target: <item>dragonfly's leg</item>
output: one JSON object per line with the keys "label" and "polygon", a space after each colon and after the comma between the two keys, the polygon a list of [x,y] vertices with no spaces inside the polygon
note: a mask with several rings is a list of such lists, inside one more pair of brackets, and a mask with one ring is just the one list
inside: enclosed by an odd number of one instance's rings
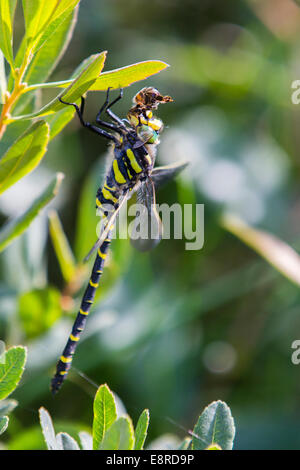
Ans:
{"label": "dragonfly's leg", "polygon": [[75,109],[81,124],[93,132],[115,142],[118,145],[118,141],[115,136],[93,125],[86,121],[85,122],[83,118],[84,102],[85,104],[84,98],[81,98],[81,104],[80,109],[76,103],[72,103],[66,102],[59,98],[59,101],[64,104],[73,106]]}
{"label": "dragonfly's leg", "polygon": [[[109,108],[112,106],[123,97],[123,89],[121,89],[120,94],[116,99],[109,104],[109,93],[111,88],[109,87],[107,90],[106,99],[99,111],[96,118],[96,122],[101,125],[105,126],[118,132],[120,132],[120,126],[122,129],[126,128],[125,125],[121,119],[117,117],[114,113],[111,112]],[[107,123],[106,122],[101,120],[100,118],[101,114],[105,111],[115,122],[119,123],[117,127],[115,124]]]}
{"label": "dragonfly's leg", "polygon": [[120,119],[117,115],[112,112],[110,108],[117,102],[121,99],[123,98],[123,87],[122,89],[121,87],[119,96],[107,106],[105,110],[107,114],[111,117],[111,119],[118,123],[120,126],[125,127],[125,125],[122,119]]}

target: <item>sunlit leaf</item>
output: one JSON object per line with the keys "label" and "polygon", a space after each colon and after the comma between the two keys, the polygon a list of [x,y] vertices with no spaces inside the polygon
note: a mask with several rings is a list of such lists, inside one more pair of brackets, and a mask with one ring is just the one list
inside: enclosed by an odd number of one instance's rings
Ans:
{"label": "sunlit leaf", "polygon": [[134,447],[134,431],[132,423],[129,417],[121,417],[112,424],[106,432],[100,447],[101,450],[132,450]]}
{"label": "sunlit leaf", "polygon": [[24,176],[33,170],[40,162],[46,151],[49,135],[49,125],[42,120],[35,123],[23,134],[21,135],[0,160],[0,194]]}
{"label": "sunlit leaf", "polygon": [[147,432],[149,424],[149,410],[145,409],[140,416],[135,430],[135,444],[134,449],[137,450],[142,450],[144,445],[147,434]]}
{"label": "sunlit leaf", "polygon": [[15,238],[23,233],[39,213],[57,194],[62,181],[64,176],[62,173],[58,173],[38,198],[34,201],[30,207],[25,213],[9,222],[0,230],[0,252],[4,250],[13,240]]}
{"label": "sunlit leaf", "polygon": [[14,117],[10,119],[11,122],[22,119],[31,119],[36,117],[49,115],[59,111],[65,108],[65,105],[58,100],[58,97],[62,97],[66,102],[75,102],[88,91],[101,72],[106,58],[106,52],[93,55],[93,61],[81,73],[68,87],[67,89],[63,91],[53,100],[35,113],[22,116]]}
{"label": "sunlit leaf", "polygon": [[275,236],[262,230],[252,228],[239,218],[230,214],[222,216],[221,223],[224,228],[239,238],[250,247],[253,249],[283,275],[296,284],[300,286],[300,256],[292,247]]}
{"label": "sunlit leaf", "polygon": [[65,19],[69,16],[79,0],[48,0],[45,2],[42,0],[23,0],[23,9],[24,13],[27,47],[32,54],[40,49],[46,41],[50,38]]}
{"label": "sunlit leaf", "polygon": [[227,404],[219,400],[212,403],[206,407],[200,416],[193,430],[192,446],[194,450],[203,450],[212,445],[218,445],[224,450],[230,450],[232,449],[235,432],[235,428],[230,409]]}
{"label": "sunlit leaf", "polygon": [[93,432],[93,449],[95,450],[99,449],[99,447],[104,438],[105,434],[110,427],[115,421],[117,417],[116,406],[114,397],[111,391],[108,386],[105,384],[100,386],[96,394],[93,407],[94,407]]}
{"label": "sunlit leaf", "polygon": [[21,346],[16,346],[18,347],[13,347],[6,351],[4,363],[0,362],[0,400],[5,398],[12,393],[17,386],[20,380],[23,373],[24,367],[26,360],[26,349]]}
{"label": "sunlit leaf", "polygon": [[11,66],[13,68],[13,58],[12,39],[13,41],[12,26],[13,18],[16,5],[16,0],[1,0],[0,5],[0,47],[5,57]]}
{"label": "sunlit leaf", "polygon": [[[31,83],[43,83],[53,71],[64,54],[66,49],[69,45],[77,18],[78,6],[71,13],[66,20],[61,23],[55,32],[34,56],[26,70],[23,81],[27,83],[28,89],[30,90]],[[14,114],[17,115],[26,113],[25,108],[33,99],[35,95],[31,92],[27,92],[20,97],[14,108]],[[19,67],[21,64],[24,56],[26,45],[26,40],[24,38],[18,50],[15,60],[15,65]],[[11,73],[9,80],[9,90],[12,91],[13,82],[13,78]]]}
{"label": "sunlit leaf", "polygon": [[99,90],[106,91],[108,87],[115,89],[126,87],[138,81],[143,80],[163,70],[169,66],[169,65],[162,61],[156,60],[149,60],[147,61],[141,62],[103,73],[101,75],[95,82],[91,87],[90,90]]}
{"label": "sunlit leaf", "polygon": [[47,410],[45,408],[41,407],[39,410],[40,423],[42,428],[42,430],[44,437],[48,450],[58,450],[58,443],[57,443],[54,429],[51,417]]}
{"label": "sunlit leaf", "polygon": [[70,282],[74,275],[76,267],[74,256],[68,241],[57,213],[56,211],[51,211],[49,214],[49,226],[50,234],[56,255],[64,278],[66,282]]}

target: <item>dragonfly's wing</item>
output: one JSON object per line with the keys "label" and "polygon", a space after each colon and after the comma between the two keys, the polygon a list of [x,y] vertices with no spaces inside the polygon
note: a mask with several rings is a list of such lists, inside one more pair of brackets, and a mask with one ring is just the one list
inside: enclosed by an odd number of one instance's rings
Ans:
{"label": "dragonfly's wing", "polygon": [[131,196],[138,188],[140,184],[141,183],[137,183],[132,189],[131,191],[128,190],[120,199],[118,208],[111,214],[107,221],[97,241],[89,252],[84,259],[84,262],[88,260],[92,253],[100,247],[105,239],[106,239],[109,232],[111,230],[114,223],[120,211],[126,200],[128,200]]}
{"label": "dragonfly's wing", "polygon": [[171,180],[185,168],[189,163],[190,162],[184,161],[168,165],[154,168],[151,174],[151,178],[156,188],[160,187],[165,184]]}
{"label": "dragonfly's wing", "polygon": [[154,185],[151,179],[149,179],[140,186],[137,192],[137,198],[136,215],[133,224],[130,236],[132,245],[139,251],[147,251],[155,247],[159,242],[162,237],[162,224],[156,208],[155,193]]}

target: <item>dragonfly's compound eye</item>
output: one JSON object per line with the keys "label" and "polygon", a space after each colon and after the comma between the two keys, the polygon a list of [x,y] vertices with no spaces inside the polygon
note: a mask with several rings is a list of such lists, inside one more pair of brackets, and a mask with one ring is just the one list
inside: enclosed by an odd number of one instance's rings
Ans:
{"label": "dragonfly's compound eye", "polygon": [[154,130],[148,125],[143,125],[138,127],[137,132],[138,136],[142,142],[153,144],[157,142],[158,138],[158,133]]}

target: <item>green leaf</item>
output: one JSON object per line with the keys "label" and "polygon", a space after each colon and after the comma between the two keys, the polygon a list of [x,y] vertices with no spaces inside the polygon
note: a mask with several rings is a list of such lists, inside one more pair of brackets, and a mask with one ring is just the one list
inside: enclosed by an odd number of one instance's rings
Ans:
{"label": "green leaf", "polygon": [[[31,90],[31,84],[44,82],[53,71],[62,57],[71,39],[74,28],[76,23],[78,7],[76,7],[64,22],[62,22],[55,32],[34,56],[26,70],[23,81],[27,83],[28,89],[27,91]],[[25,110],[26,105],[32,101],[35,94],[26,92],[26,93],[21,96],[14,109],[14,114],[16,115],[27,112]],[[18,50],[15,60],[15,66],[19,67],[23,60],[26,47],[26,40],[24,38]],[[8,87],[11,92],[13,85],[13,78],[11,73]]]}
{"label": "green leaf", "polygon": [[53,11],[53,14],[47,26],[43,31],[38,40],[34,48],[35,52],[39,51],[41,47],[43,47],[51,39],[55,32],[56,35],[58,29],[61,25],[70,15],[80,0],[56,0],[57,6]]}
{"label": "green leaf", "polygon": [[227,404],[219,400],[212,403],[204,409],[203,413],[201,414],[193,431],[193,450],[203,450],[212,445],[218,445],[224,450],[230,450],[232,449],[235,432],[235,428],[230,409]]}
{"label": "green leaf", "polygon": [[8,400],[4,400],[0,401],[0,417],[4,417],[3,416],[8,414],[14,410],[18,404],[17,400],[9,399]]}
{"label": "green leaf", "polygon": [[71,281],[74,275],[76,269],[76,265],[73,253],[70,246],[57,213],[57,212],[53,210],[49,214],[49,226],[50,234],[56,255],[63,275],[64,279],[67,283]]}
{"label": "green leaf", "polygon": [[13,122],[22,119],[31,119],[37,117],[49,115],[59,111],[66,107],[57,99],[62,96],[64,100],[68,102],[75,102],[88,91],[99,75],[103,68],[106,57],[106,51],[101,53],[93,55],[93,60],[69,86],[66,90],[62,91],[57,97],[38,111],[34,113],[10,118],[9,122]]}
{"label": "green leaf", "polygon": [[134,449],[137,450],[142,450],[143,448],[146,437],[149,424],[149,410],[145,409],[140,416],[135,430],[135,444]]}
{"label": "green leaf", "polygon": [[100,77],[96,80],[92,86],[91,85],[90,91],[106,91],[110,86],[112,89],[116,89],[126,87],[138,81],[143,80],[163,70],[170,66],[163,61],[155,60],[148,60],[113,70],[102,73]]}
{"label": "green leaf", "polygon": [[64,432],[62,432],[58,434],[57,433],[56,440],[57,438],[58,448],[61,450],[80,450],[80,449],[76,441],[68,434]]}
{"label": "green leaf", "polygon": [[5,362],[0,364],[0,400],[4,399],[14,391],[18,384],[20,380],[23,373],[24,367],[26,360],[26,349],[21,346],[17,346],[9,349],[5,354]]}
{"label": "green leaf", "polygon": [[23,177],[34,169],[40,162],[46,151],[49,138],[49,125],[44,121],[39,121],[35,123],[19,137],[16,142],[12,145],[1,159],[0,162],[0,194]]}
{"label": "green leaf", "polygon": [[7,428],[9,420],[10,419],[6,416],[2,417],[0,417],[0,435],[4,433]]}
{"label": "green leaf", "polygon": [[61,315],[62,310],[60,305],[61,295],[57,289],[53,287],[48,287],[43,289],[36,289],[20,294],[18,301],[18,312],[22,327],[28,338],[33,338],[38,336],[46,331],[58,320]]}
{"label": "green leaf", "polygon": [[191,447],[192,439],[188,437],[186,437],[183,441],[178,448],[178,450],[186,450],[190,448]]}
{"label": "green leaf", "polygon": [[7,90],[7,84],[5,70],[4,60],[4,56],[1,50],[0,51],[0,102],[1,104],[5,102],[5,94]]}
{"label": "green leaf", "polygon": [[100,446],[100,450],[132,450],[134,447],[134,431],[132,423],[129,417],[121,417],[115,421],[107,431],[104,436],[103,440]]}
{"label": "green leaf", "polygon": [[95,450],[99,449],[99,447],[108,429],[116,421],[117,415],[115,400],[113,394],[109,388],[106,384],[99,386],[96,394],[93,407],[94,411],[93,426],[93,449]]}
{"label": "green leaf", "polygon": [[[90,88],[90,91],[107,91],[108,87],[114,89],[125,88],[138,81],[143,80],[169,67],[169,65],[162,61],[156,60],[147,60],[149,61],[144,61],[110,71],[103,72]],[[30,89],[41,88],[45,87],[50,88],[55,87],[64,88],[68,86],[72,83],[71,79],[67,80],[55,82],[51,82],[44,84],[38,84],[32,85]],[[89,62],[91,58],[90,57],[85,60]]]}
{"label": "green leaf", "polygon": [[79,0],[47,0],[47,3],[42,0],[23,0],[23,8],[25,21],[26,31],[27,48],[29,49],[31,54],[39,50],[44,44],[54,33],[64,20],[69,16]]}
{"label": "green leaf", "polygon": [[48,450],[58,450],[58,444],[56,440],[55,433],[52,420],[50,415],[47,410],[43,407],[42,406],[39,410],[39,415],[41,427]]}
{"label": "green leaf", "polygon": [[13,67],[13,55],[12,42],[13,38],[12,33],[12,25],[16,4],[16,0],[1,0],[0,5],[0,47],[5,57],[9,63],[12,69]]}
{"label": "green leaf", "polygon": [[205,449],[208,450],[222,450],[220,446],[217,444],[213,444],[209,446]]}
{"label": "green leaf", "polygon": [[265,231],[252,228],[238,217],[230,214],[225,214],[221,219],[221,223],[224,228],[236,236],[254,250],[268,262],[283,275],[291,281],[299,286],[300,284],[300,256],[292,247],[275,236]]}
{"label": "green leaf", "polygon": [[30,207],[25,213],[13,220],[9,222],[1,229],[0,234],[0,252],[4,250],[14,239],[19,236],[24,232],[39,213],[57,194],[62,181],[65,176],[61,173],[57,173],[57,174],[43,192],[33,203]]}

